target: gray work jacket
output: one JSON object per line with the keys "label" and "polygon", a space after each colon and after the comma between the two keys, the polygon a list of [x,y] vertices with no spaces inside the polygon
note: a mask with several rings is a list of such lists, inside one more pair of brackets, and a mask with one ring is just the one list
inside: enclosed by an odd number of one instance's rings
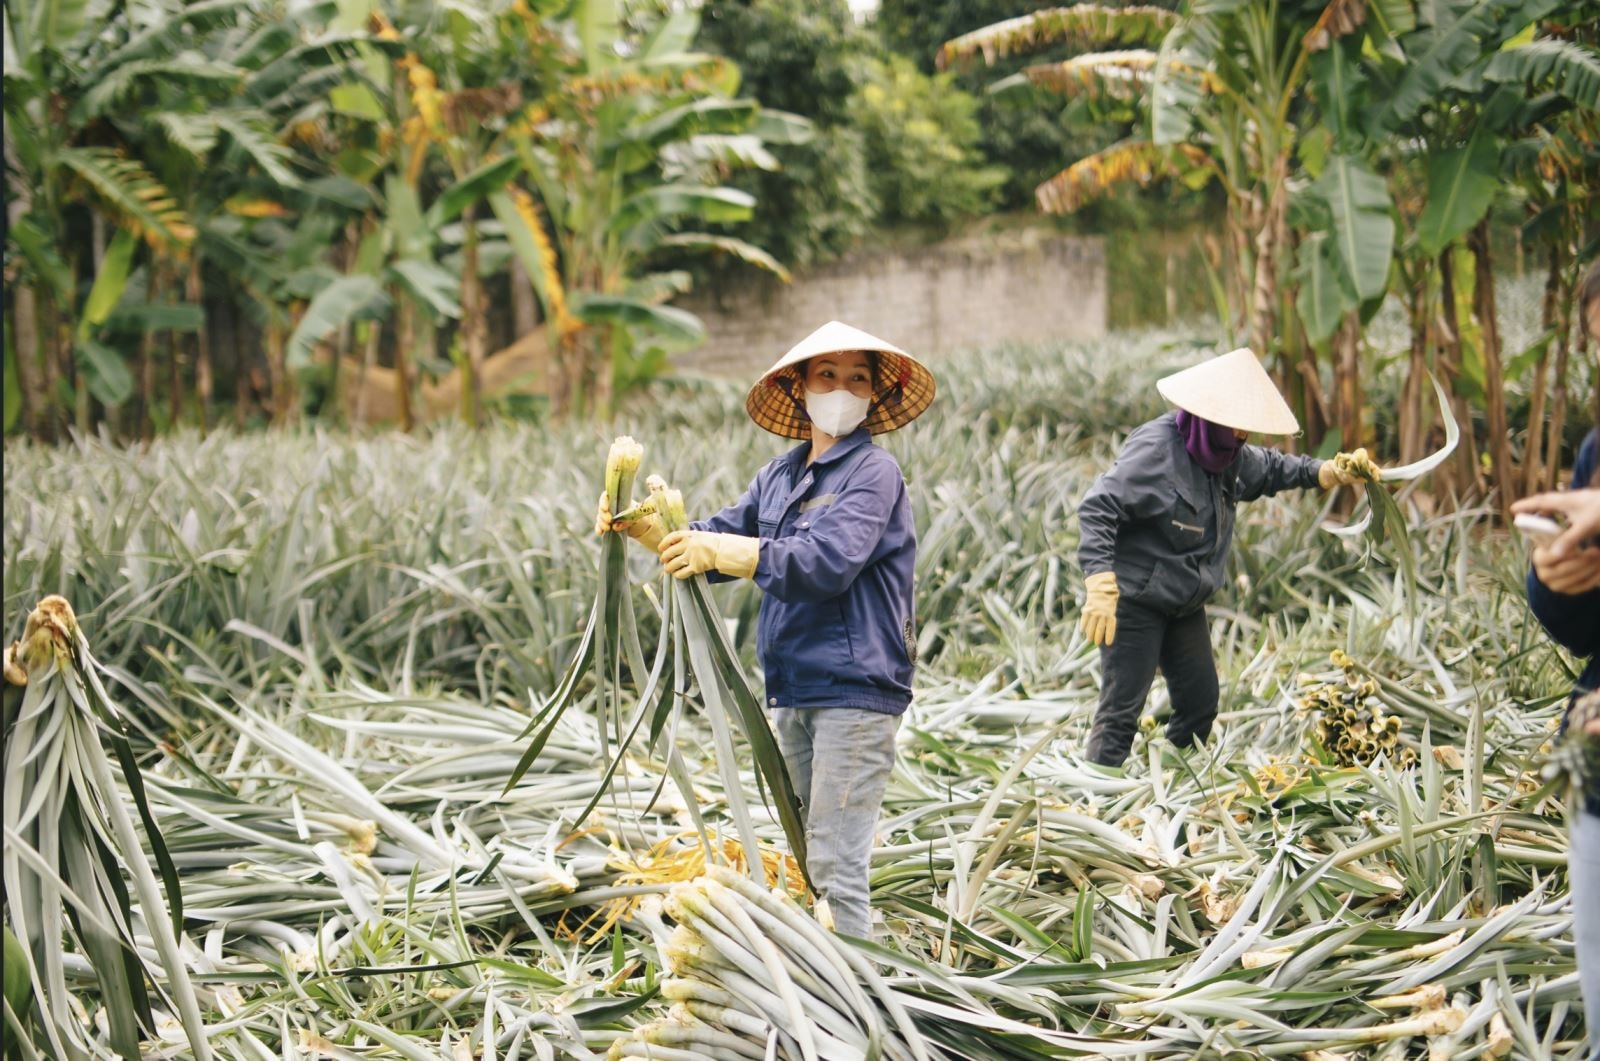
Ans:
{"label": "gray work jacket", "polygon": [[1173,616],[1188,614],[1201,606],[1221,586],[1235,522],[1235,505],[1287,489],[1316,487],[1321,461],[1252,445],[1243,446],[1234,462],[1220,474],[1210,475],[1189,455],[1171,412],[1133,430],[1113,466],[1096,480],[1079,507],[1080,535],[1078,558],[1085,576],[1114,570],[1122,597]]}

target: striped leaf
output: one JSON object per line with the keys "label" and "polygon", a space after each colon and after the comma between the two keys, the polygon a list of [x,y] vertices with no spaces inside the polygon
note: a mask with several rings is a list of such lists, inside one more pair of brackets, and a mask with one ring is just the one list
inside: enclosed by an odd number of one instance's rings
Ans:
{"label": "striped leaf", "polygon": [[1071,213],[1107,194],[1117,186],[1132,182],[1144,187],[1159,177],[1189,174],[1210,169],[1213,165],[1202,149],[1186,144],[1167,149],[1147,141],[1129,141],[1112,146],[1076,162],[1036,189],[1036,199],[1043,212],[1057,214]]}
{"label": "striped leaf", "polygon": [[1103,98],[1128,101],[1139,98],[1148,84],[1157,57],[1155,52],[1145,49],[1087,53],[1058,63],[1031,65],[1022,72],[1030,83],[1070,97]]}
{"label": "striped leaf", "polygon": [[987,66],[1013,54],[1022,54],[1061,44],[1076,49],[1091,49],[1117,43],[1156,46],[1178,21],[1173,12],[1151,6],[1109,7],[1093,4],[1082,4],[1074,7],[1042,10],[990,25],[948,41],[941,48],[936,61],[940,69],[947,69],[980,57]]}
{"label": "striped leaf", "polygon": [[139,163],[121,156],[108,148],[68,148],[58,155],[59,164],[79,178],[99,204],[119,223],[131,229],[157,249],[169,250],[184,247],[195,239],[195,230],[164,186]]}

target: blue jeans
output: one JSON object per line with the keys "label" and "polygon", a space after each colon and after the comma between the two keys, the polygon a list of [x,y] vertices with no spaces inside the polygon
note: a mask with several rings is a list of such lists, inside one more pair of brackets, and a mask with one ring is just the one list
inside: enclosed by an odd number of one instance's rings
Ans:
{"label": "blue jeans", "polygon": [[1581,806],[1574,808],[1569,855],[1570,902],[1573,914],[1573,933],[1585,1013],[1586,1028],[1593,1061],[1600,1061],[1600,817],[1583,810]]}
{"label": "blue jeans", "polygon": [[863,938],[871,938],[869,864],[880,808],[895,758],[895,738],[901,716],[853,708],[781,708],[774,711],[776,735],[799,800],[806,829],[807,869],[817,897],[826,899],[838,933]]}

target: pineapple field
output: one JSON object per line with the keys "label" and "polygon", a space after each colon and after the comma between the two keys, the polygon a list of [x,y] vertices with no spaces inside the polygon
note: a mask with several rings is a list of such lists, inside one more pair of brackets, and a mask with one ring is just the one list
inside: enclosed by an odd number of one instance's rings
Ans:
{"label": "pineapple field", "polygon": [[[728,504],[782,444],[750,423],[734,383],[661,381],[608,425],[509,423],[365,437],[307,428],[264,435],[176,435],[130,450],[88,437],[58,448],[7,442],[4,538],[7,669],[5,735],[6,1056],[24,1058],[865,1058],[1581,1058],[1585,1033],[1571,941],[1565,808],[1569,753],[1554,737],[1575,664],[1547,641],[1523,603],[1524,547],[1480,510],[1436,510],[1426,481],[1378,486],[1404,519],[1381,535],[1328,532],[1365,515],[1367,496],[1291,494],[1241,507],[1231,582],[1208,609],[1224,690],[1216,734],[1185,755],[1161,739],[1168,696],[1158,681],[1126,768],[1106,771],[1080,758],[1099,687],[1098,655],[1078,631],[1077,503],[1129,430],[1163,408],[1151,382],[1203,350],[1187,333],[1135,331],[1084,347],[981,351],[933,362],[941,396],[919,423],[884,438],[910,483],[918,535],[918,676],[871,859],[876,941],[840,940],[811,917],[782,769],[751,692],[757,589],[673,581],[620,535],[594,535],[594,497],[610,488],[613,510],[676,490],[691,518]],[[615,434],[642,445],[637,488],[604,475]],[[1535,323],[1507,312],[1508,346],[1527,345]]]}

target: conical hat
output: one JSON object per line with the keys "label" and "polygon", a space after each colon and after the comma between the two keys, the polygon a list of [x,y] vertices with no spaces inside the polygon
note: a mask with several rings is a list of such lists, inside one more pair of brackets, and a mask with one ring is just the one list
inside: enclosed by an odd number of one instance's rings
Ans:
{"label": "conical hat", "polygon": [[1181,409],[1211,422],[1240,430],[1270,435],[1294,435],[1300,430],[1297,419],[1255,354],[1247,348],[1241,348],[1158,380],[1157,387],[1162,396]]}
{"label": "conical hat", "polygon": [[758,425],[780,436],[798,439],[810,438],[810,423],[795,402],[804,395],[797,366],[808,359],[822,354],[871,350],[879,355],[878,384],[864,425],[873,435],[888,432],[907,424],[923,412],[933,400],[937,388],[931,372],[916,359],[894,345],[844,323],[832,321],[820,327],[788,351],[749,391],[746,402],[747,412]]}

